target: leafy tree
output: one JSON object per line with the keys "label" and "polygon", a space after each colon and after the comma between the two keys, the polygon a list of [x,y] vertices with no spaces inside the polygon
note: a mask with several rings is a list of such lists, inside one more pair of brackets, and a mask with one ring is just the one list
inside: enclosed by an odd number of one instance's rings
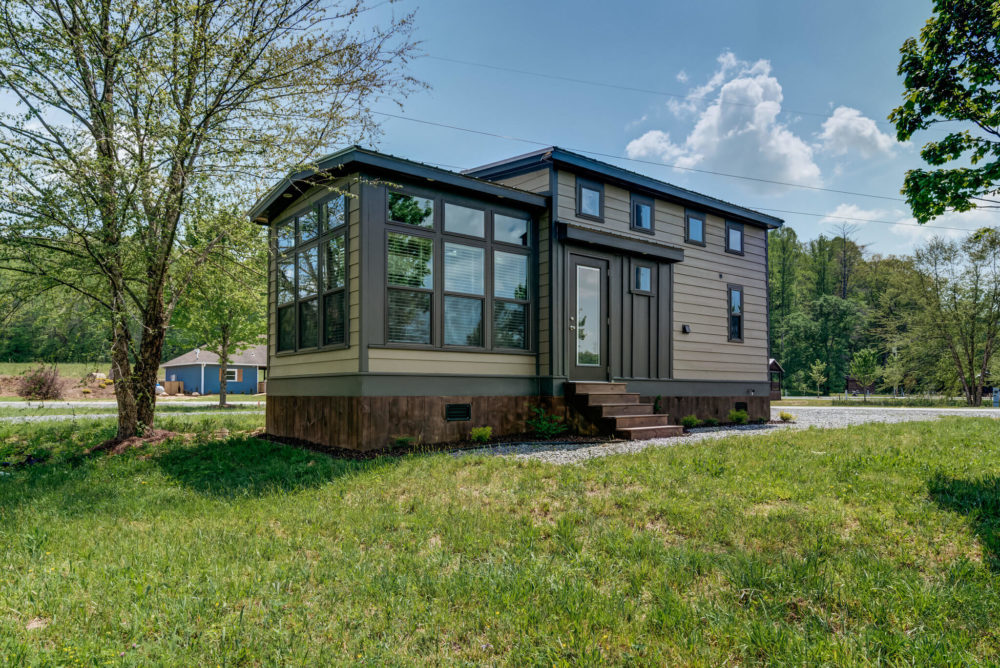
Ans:
{"label": "leafy tree", "polygon": [[[232,356],[259,344],[267,328],[266,300],[267,237],[264,228],[235,225],[225,218],[240,216],[236,211],[217,215],[213,222],[215,227],[237,230],[238,234],[227,237],[227,243],[211,255],[211,259],[195,277],[190,288],[175,310],[173,325],[190,343],[218,355],[220,368],[219,407],[227,407],[227,382],[226,375]],[[206,240],[188,239],[193,248],[203,244]],[[215,238],[213,229],[206,237]]]}
{"label": "leafy tree", "polygon": [[816,388],[816,395],[820,397],[821,391],[821,386],[827,381],[826,372],[827,364],[817,359],[810,367],[808,375],[810,379],[814,384]]}
{"label": "leafy tree", "polygon": [[893,392],[893,396],[898,396],[900,386],[904,383],[907,374],[901,357],[898,351],[890,355],[882,371],[882,376],[886,384],[892,388]]}
{"label": "leafy tree", "polygon": [[368,105],[377,98],[402,99],[416,83],[401,71],[414,51],[411,14],[363,30],[357,26],[367,8],[365,0],[253,0],[5,0],[0,6],[0,93],[18,104],[18,111],[0,116],[0,256],[0,268],[19,273],[38,291],[61,285],[100,306],[107,317],[118,407],[117,441],[145,432],[155,421],[154,388],[166,332],[175,307],[227,230],[221,230],[197,251],[184,245],[186,227],[206,212],[245,207],[255,193],[279,175],[308,164],[337,144],[373,136],[378,129]]}
{"label": "leafy tree", "polygon": [[880,379],[882,372],[878,352],[874,349],[870,348],[866,348],[856,352],[850,364],[849,370],[851,375],[859,385],[863,387],[865,402],[869,393],[869,389]]}
{"label": "leafy tree", "polygon": [[[997,208],[994,198],[1000,178],[1000,35],[997,28],[1000,18],[997,3],[980,0],[935,0],[933,14],[921,30],[918,39],[910,38],[903,43],[898,72],[904,79],[904,103],[892,111],[889,118],[895,124],[899,141],[907,141],[917,132],[943,122],[960,121],[972,126],[950,132],[942,139],[926,143],[921,150],[921,157],[936,170],[915,169],[907,171],[903,191],[917,221],[924,223],[950,210],[965,211],[978,207]],[[961,158],[967,159],[971,166],[942,167]]]}

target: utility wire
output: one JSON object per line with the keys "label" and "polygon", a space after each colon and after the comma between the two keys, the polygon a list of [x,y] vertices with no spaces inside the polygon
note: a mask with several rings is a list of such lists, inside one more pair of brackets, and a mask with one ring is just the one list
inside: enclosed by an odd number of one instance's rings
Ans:
{"label": "utility wire", "polygon": [[973,230],[969,228],[929,224],[909,223],[898,221],[872,219],[807,212],[786,210],[764,207],[748,206],[749,209],[779,213],[833,219],[859,223],[870,223],[905,226],[918,228],[963,231],[968,232]]}

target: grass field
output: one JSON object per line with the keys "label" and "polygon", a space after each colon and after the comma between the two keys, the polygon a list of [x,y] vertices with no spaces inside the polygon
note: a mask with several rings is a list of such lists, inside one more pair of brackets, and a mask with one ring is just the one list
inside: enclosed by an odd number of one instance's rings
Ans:
{"label": "grass field", "polygon": [[[769,436],[686,444],[564,467],[502,458],[435,455],[347,462],[238,435],[260,424],[260,417],[165,417],[174,430],[198,433],[194,438],[116,457],[82,457],[79,450],[107,436],[111,427],[0,427],[0,442],[7,452],[44,449],[46,462],[0,477],[0,663],[7,665],[407,665],[422,664],[583,665],[628,664],[963,665],[996,663],[1000,653],[1000,428],[994,420],[955,418],[934,422],[776,433]],[[223,426],[233,434],[223,441],[212,435]]]}
{"label": "grass field", "polygon": [[[95,363],[60,363],[55,365],[59,371],[61,376],[71,378],[77,380],[92,372],[96,372],[107,373],[110,365],[108,362],[99,362]],[[39,367],[39,363],[0,362],[0,375],[18,375],[28,370]]]}
{"label": "grass field", "polygon": [[[0,418],[21,417],[77,415],[107,415],[112,417],[117,415],[117,408],[114,404],[96,407],[90,406],[77,407],[71,406],[57,406],[45,405],[41,407],[25,408],[14,408],[6,407],[0,402]],[[158,405],[156,411],[157,419],[163,415],[181,414],[215,413],[226,409],[220,409],[218,405],[202,406],[198,405],[194,406],[179,402]],[[264,410],[264,403],[259,406],[254,405],[236,406],[231,409],[237,411]]]}

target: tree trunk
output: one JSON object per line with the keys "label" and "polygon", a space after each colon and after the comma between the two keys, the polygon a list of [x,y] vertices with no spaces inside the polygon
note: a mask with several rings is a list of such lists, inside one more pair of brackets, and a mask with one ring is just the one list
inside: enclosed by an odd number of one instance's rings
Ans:
{"label": "tree trunk", "polygon": [[121,441],[136,435],[138,423],[137,408],[133,388],[132,372],[129,355],[130,334],[128,330],[124,309],[116,309],[122,296],[116,295],[112,301],[113,310],[112,347],[112,374],[118,412],[118,421],[115,441]]}
{"label": "tree trunk", "polygon": [[222,327],[222,334],[220,352],[220,381],[219,404],[220,408],[225,408],[227,405],[227,375],[229,363],[229,341],[228,328]]}
{"label": "tree trunk", "polygon": [[155,416],[155,404],[156,400],[155,389],[165,338],[166,322],[162,300],[158,294],[149,296],[148,305],[143,320],[143,336],[141,337],[139,353],[134,374],[136,404],[137,408],[138,428],[142,430],[142,436],[153,427]]}

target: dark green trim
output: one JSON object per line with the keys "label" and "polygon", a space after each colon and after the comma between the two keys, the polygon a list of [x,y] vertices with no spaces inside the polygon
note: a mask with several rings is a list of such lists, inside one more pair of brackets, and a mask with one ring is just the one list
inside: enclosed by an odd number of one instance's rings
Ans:
{"label": "dark green trim", "polygon": [[557,228],[560,239],[577,244],[590,246],[618,253],[624,253],[658,259],[669,262],[679,262],[684,260],[684,250],[641,240],[635,240],[569,225],[562,223],[558,223]]}

